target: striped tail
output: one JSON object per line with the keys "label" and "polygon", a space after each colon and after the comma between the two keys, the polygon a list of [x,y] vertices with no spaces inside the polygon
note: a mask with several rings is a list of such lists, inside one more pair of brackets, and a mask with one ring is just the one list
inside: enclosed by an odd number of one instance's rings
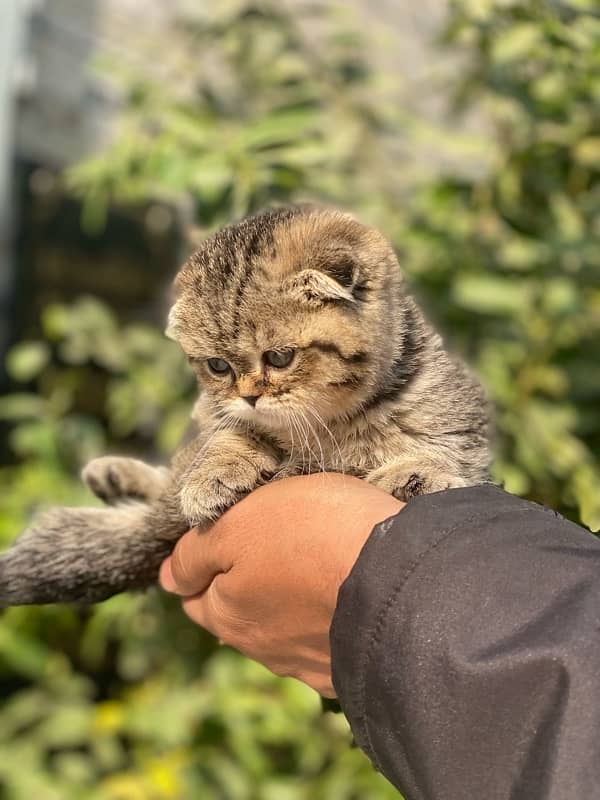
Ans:
{"label": "striped tail", "polygon": [[190,526],[177,513],[169,512],[165,504],[128,503],[110,508],[54,508],[36,517],[31,525],[0,558],[0,608],[11,606],[69,602],[96,603],[122,591],[147,588],[156,582],[161,562],[172,550],[177,540]]}

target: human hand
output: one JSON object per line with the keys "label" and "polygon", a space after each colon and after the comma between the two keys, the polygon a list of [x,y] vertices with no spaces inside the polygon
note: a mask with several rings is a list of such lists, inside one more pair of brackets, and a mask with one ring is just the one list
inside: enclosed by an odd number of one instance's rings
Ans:
{"label": "human hand", "polygon": [[172,555],[161,566],[160,581],[163,589],[180,595],[185,613],[224,642],[263,664],[276,674],[296,677],[327,697],[335,697],[331,676],[329,631],[336,605],[338,590],[352,568],[366,540],[377,523],[399,512],[405,505],[388,494],[356,478],[329,473],[291,478],[271,483],[259,488],[230,509],[206,532],[190,531],[179,540]]}

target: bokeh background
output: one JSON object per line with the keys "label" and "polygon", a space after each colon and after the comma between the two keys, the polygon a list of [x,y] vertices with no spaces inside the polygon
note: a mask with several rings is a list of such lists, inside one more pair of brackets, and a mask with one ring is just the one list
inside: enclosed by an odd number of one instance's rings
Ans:
{"label": "bokeh background", "polygon": [[[314,2],[299,0],[193,0],[164,3],[159,0],[3,0],[0,10],[0,436],[0,546],[6,546],[40,505],[92,503],[76,476],[88,458],[109,451],[132,452],[164,460],[182,435],[193,394],[193,380],[175,345],[162,337],[169,279],[199,236],[266,204],[309,199],[342,206],[380,227],[395,245],[416,293],[455,349],[464,354],[485,383],[497,409],[495,478],[513,492],[547,504],[596,531],[600,525],[600,16],[596,0],[466,0]],[[278,679],[214,641],[184,619],[176,604],[156,591],[115,598],[95,608],[17,608],[0,616],[0,800],[383,800],[398,796],[356,748],[343,715],[323,714],[315,694],[294,681]]]}

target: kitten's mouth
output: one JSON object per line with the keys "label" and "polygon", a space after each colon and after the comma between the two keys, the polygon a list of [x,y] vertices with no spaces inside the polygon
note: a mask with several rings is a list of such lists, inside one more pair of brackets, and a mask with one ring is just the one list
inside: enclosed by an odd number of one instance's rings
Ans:
{"label": "kitten's mouth", "polygon": [[234,401],[231,411],[242,421],[251,421],[278,428],[287,428],[289,416],[284,405],[279,401],[275,401],[271,398],[263,395],[256,400],[255,405],[251,405],[240,398]]}

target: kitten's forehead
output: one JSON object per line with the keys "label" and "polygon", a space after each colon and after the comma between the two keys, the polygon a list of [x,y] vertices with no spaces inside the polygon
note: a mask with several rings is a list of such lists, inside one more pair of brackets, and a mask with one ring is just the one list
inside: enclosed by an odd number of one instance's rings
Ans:
{"label": "kitten's forehead", "polygon": [[223,291],[232,286],[239,286],[242,279],[246,287],[250,277],[282,279],[292,272],[309,267],[319,269],[332,250],[344,245],[352,250],[368,244],[374,232],[348,214],[332,209],[323,209],[311,206],[294,206],[268,210],[226,227],[208,239],[198,251],[191,256],[178,277],[177,284],[184,286],[194,283],[198,289]]}
{"label": "kitten's forehead", "polygon": [[214,343],[236,341],[243,334],[256,334],[267,325],[277,323],[278,328],[291,324],[300,307],[286,290],[286,279],[303,270],[323,270],[335,263],[356,259],[368,271],[370,258],[373,264],[383,264],[390,247],[379,233],[360,223],[344,212],[307,206],[294,206],[270,210],[247,218],[216,233],[185,264],[178,277],[179,300],[170,318],[169,334],[182,342],[181,328]]}
{"label": "kitten's forehead", "polygon": [[273,254],[275,232],[279,229],[285,229],[292,218],[308,214],[308,209],[301,207],[284,207],[263,212],[243,219],[239,222],[225,227],[207,239],[199,249],[188,260],[179,274],[176,283],[184,287],[193,285],[197,288],[212,288],[225,289],[232,284],[238,284],[241,276],[252,270],[258,258]]}

